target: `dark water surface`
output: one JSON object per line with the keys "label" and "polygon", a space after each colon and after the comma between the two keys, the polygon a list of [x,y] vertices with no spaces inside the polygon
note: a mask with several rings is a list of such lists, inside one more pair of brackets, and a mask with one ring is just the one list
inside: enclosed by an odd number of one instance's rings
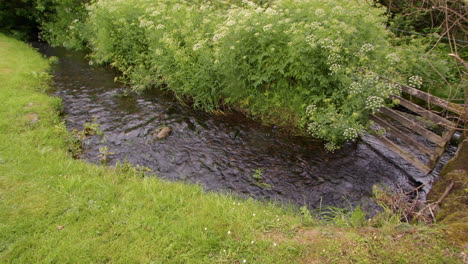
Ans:
{"label": "dark water surface", "polygon": [[[422,177],[420,173],[390,151],[379,145],[372,136],[364,135],[362,141],[345,145],[342,149],[333,153],[326,152],[321,143],[313,139],[283,135],[273,128],[250,120],[236,113],[225,116],[214,116],[183,106],[168,94],[160,91],[139,95],[129,93],[124,85],[113,81],[118,74],[109,69],[89,66],[82,54],[37,44],[40,51],[48,56],[57,56],[60,60],[54,70],[55,90],[53,94],[62,98],[66,124],[69,129],[82,130],[85,123],[94,121],[102,126],[103,136],[92,136],[86,139],[81,158],[91,162],[100,163],[100,148],[108,146],[108,164],[126,160],[135,165],[145,166],[155,171],[161,178],[202,184],[206,190],[227,191],[260,199],[285,201],[314,208],[327,205],[345,207],[360,205],[372,212],[377,206],[371,201],[373,185],[378,184],[394,189],[410,190],[420,183],[429,183],[435,176]],[[155,130],[166,126],[173,128],[170,136],[163,140],[154,140]]]}

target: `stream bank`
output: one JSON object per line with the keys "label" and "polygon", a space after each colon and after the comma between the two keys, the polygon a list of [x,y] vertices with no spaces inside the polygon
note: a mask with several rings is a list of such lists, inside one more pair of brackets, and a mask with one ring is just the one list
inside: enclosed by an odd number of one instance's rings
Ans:
{"label": "stream bank", "polygon": [[[393,191],[410,191],[420,184],[430,184],[450,155],[443,157],[439,166],[431,175],[425,176],[383,146],[372,135],[363,135],[362,141],[348,143],[334,153],[327,152],[320,141],[304,137],[295,137],[281,134],[276,129],[248,119],[239,113],[231,113],[227,115],[211,115],[184,106],[165,92],[156,89],[143,94],[131,94],[126,86],[113,81],[119,75],[112,70],[101,67],[90,66],[82,53],[69,51],[59,48],[52,48],[44,44],[36,44],[40,51],[48,56],[57,56],[59,61],[54,70],[55,89],[52,94],[61,98],[67,126],[70,130],[82,130],[87,123],[96,125],[103,134],[88,136],[83,143],[83,151],[79,158],[98,164],[104,161],[109,165],[124,161],[151,169],[164,179],[177,180],[199,184],[209,191],[231,192],[256,199],[291,203],[313,209],[329,206],[351,208],[359,205],[372,215],[379,208],[373,199],[372,186],[379,185]],[[162,141],[154,138],[163,128],[170,128],[171,132]]]}

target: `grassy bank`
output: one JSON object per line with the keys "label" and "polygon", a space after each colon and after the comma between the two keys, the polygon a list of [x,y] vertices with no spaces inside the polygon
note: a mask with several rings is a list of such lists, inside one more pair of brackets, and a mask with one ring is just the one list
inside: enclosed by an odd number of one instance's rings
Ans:
{"label": "grassy bank", "polygon": [[136,169],[126,166],[114,168],[99,167],[72,159],[67,146],[70,137],[57,114],[60,105],[59,100],[44,95],[49,82],[47,61],[25,44],[0,35],[0,183],[0,263],[244,263],[341,263],[461,263],[459,252],[447,241],[441,228],[435,227],[401,225],[382,214],[369,222],[355,221],[351,218],[340,217],[326,224],[290,209],[225,195],[204,192],[199,186],[161,181],[154,177],[145,177]]}

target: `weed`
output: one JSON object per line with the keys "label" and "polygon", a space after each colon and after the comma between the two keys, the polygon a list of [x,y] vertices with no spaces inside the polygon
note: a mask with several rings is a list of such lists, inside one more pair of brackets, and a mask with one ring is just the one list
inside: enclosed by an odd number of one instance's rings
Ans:
{"label": "weed", "polygon": [[101,164],[106,165],[108,160],[108,156],[116,153],[112,152],[110,152],[107,146],[103,146],[105,147],[99,148],[99,157],[98,155]]}
{"label": "weed", "polygon": [[259,168],[260,169],[255,169],[253,174],[252,175],[252,176],[255,180],[255,184],[261,188],[266,189],[268,189],[272,187],[271,185],[265,182],[264,182],[263,178],[263,174],[264,170]]}
{"label": "weed", "polygon": [[100,128],[101,125],[97,123],[97,119],[98,118],[94,117],[92,122],[86,122],[84,125],[84,127],[81,133],[84,137],[96,135],[102,136],[103,134],[102,130]]}
{"label": "weed", "polygon": [[254,175],[253,173],[252,177],[257,180],[261,180],[263,176],[263,171],[265,170],[261,169],[255,169],[254,171]]}

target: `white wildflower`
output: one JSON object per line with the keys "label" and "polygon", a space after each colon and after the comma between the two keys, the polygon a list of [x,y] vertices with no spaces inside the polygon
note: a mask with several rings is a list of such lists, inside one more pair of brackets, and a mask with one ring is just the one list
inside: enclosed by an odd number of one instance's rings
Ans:
{"label": "white wildflower", "polygon": [[393,65],[398,63],[402,60],[401,59],[397,54],[393,53],[390,54],[385,57],[387,61],[389,61],[391,65]]}
{"label": "white wildflower", "polygon": [[322,48],[332,50],[334,49],[334,41],[328,38],[324,38],[326,39],[321,40],[319,44],[320,44]]}
{"label": "white wildflower", "polygon": [[339,54],[335,53],[331,53],[328,57],[327,60],[329,64],[332,64],[337,63],[341,61],[341,56]]}
{"label": "white wildflower", "polygon": [[278,13],[277,11],[269,7],[269,9],[268,7],[265,11],[266,14],[270,15],[274,16],[272,15],[277,15]]}
{"label": "white wildflower", "polygon": [[230,20],[226,22],[226,24],[228,27],[231,26],[235,25],[237,23],[233,20]]}
{"label": "white wildflower", "polygon": [[335,150],[339,149],[339,145],[338,147],[336,144],[329,142],[330,143],[326,143],[325,146],[326,150],[330,152],[334,152]]}
{"label": "white wildflower", "polygon": [[273,25],[271,24],[267,24],[269,25],[265,25],[263,28],[264,31],[268,31],[271,30],[271,29]]}
{"label": "white wildflower", "polygon": [[215,43],[216,42],[225,37],[225,34],[221,33],[219,34],[215,34],[212,39]]}
{"label": "white wildflower", "polygon": [[358,82],[354,82],[349,86],[349,90],[350,94],[360,94],[363,90],[361,84]]}
{"label": "white wildflower", "polygon": [[306,108],[306,114],[309,116],[314,115],[317,110],[317,106],[313,104],[309,105]]}
{"label": "white wildflower", "polygon": [[325,10],[321,9],[316,9],[315,11],[315,15],[319,17],[321,17],[325,15],[326,14]]}
{"label": "white wildflower", "polygon": [[335,15],[339,15],[343,13],[344,11],[344,10],[341,6],[337,6],[333,8],[331,12],[331,13]]}
{"label": "white wildflower", "polygon": [[149,29],[152,25],[153,27],[153,21],[148,20],[144,19],[140,19],[140,23],[139,27],[143,28],[148,27]]}
{"label": "white wildflower", "polygon": [[317,37],[315,35],[311,34],[307,36],[306,36],[305,40],[307,44],[308,44],[312,46],[314,46],[317,39]]}
{"label": "white wildflower", "polygon": [[392,83],[388,83],[388,84],[387,88],[390,94],[399,94],[401,92],[401,88],[398,84]]}
{"label": "white wildflower", "polygon": [[243,3],[248,5],[250,7],[256,7],[257,5],[251,1],[246,0],[242,0]]}
{"label": "white wildflower", "polygon": [[363,45],[360,49],[357,54],[359,56],[363,56],[372,51],[375,49],[375,46],[371,44],[367,43]]}
{"label": "white wildflower", "polygon": [[354,139],[358,137],[358,131],[356,129],[352,128],[346,128],[343,133],[344,138],[347,140],[349,140]]}
{"label": "white wildflower", "polygon": [[156,28],[159,30],[166,28],[164,27],[166,26],[162,24],[158,24]]}
{"label": "white wildflower", "polygon": [[322,25],[320,22],[311,22],[310,24],[306,25],[306,28],[311,28],[309,29],[315,30],[319,29]]}
{"label": "white wildflower", "polygon": [[408,83],[410,87],[417,88],[417,89],[421,88],[422,84],[423,84],[423,80],[421,76],[411,76],[408,81]]}
{"label": "white wildflower", "polygon": [[341,65],[334,63],[336,64],[332,64],[329,69],[330,70],[330,74],[334,74],[338,73],[341,68]]}
{"label": "white wildflower", "polygon": [[384,106],[384,99],[380,97],[376,96],[369,96],[366,101],[366,109],[370,109],[373,113],[374,112],[380,108]]}

